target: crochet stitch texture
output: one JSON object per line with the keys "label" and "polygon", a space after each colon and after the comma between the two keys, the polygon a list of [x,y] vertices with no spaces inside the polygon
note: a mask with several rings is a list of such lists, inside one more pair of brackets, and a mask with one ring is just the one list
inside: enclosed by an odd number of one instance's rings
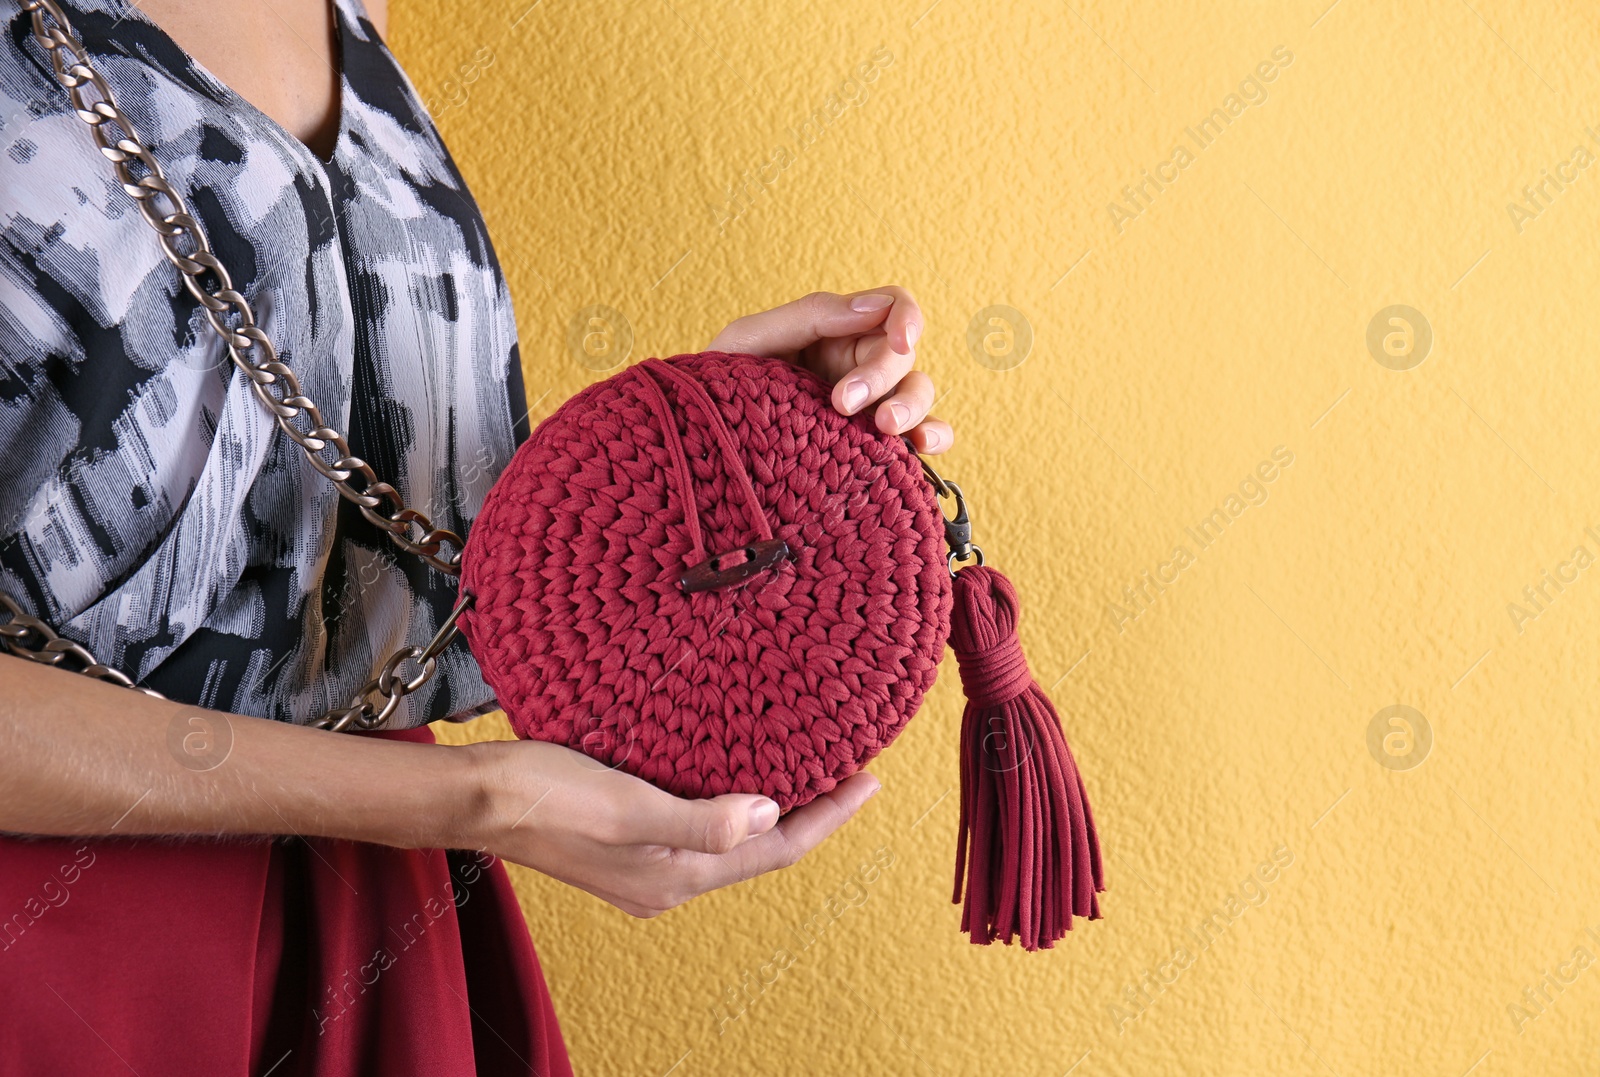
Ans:
{"label": "crochet stitch texture", "polygon": [[[645,361],[580,392],[544,421],[510,461],[468,536],[462,582],[476,598],[461,627],[518,736],[561,743],[682,797],[748,792],[769,795],[786,811],[832,789],[885,747],[915,713],[932,682],[949,633],[952,597],[937,500],[909,447],[877,431],[869,415],[839,416],[821,379],[785,361],[704,352]],[[684,568],[768,535],[787,541],[792,556],[737,586],[685,595],[677,585]]]}

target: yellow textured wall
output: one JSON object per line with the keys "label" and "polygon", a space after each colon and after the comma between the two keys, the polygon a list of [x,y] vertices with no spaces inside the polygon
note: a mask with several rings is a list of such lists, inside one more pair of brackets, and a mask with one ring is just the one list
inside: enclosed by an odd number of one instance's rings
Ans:
{"label": "yellow textured wall", "polygon": [[[1106,916],[1044,955],[965,944],[949,899],[959,687],[949,667],[919,717],[875,766],[885,791],[804,864],[643,923],[528,871],[514,873],[581,1073],[1184,1074],[1593,1074],[1600,1065],[1600,941],[1595,696],[1600,605],[1600,382],[1594,300],[1600,280],[1600,80],[1592,9],[1471,0],[1260,4],[867,2],[394,3],[392,37],[484,206],[515,294],[534,420],[594,377],[565,344],[574,313],[600,303],[628,319],[635,357],[701,348],[729,318],[807,293],[899,282],[916,291],[930,319],[921,353],[958,435],[948,468],[972,492],[980,543],[1025,590],[1024,644],[1062,709],[1100,821],[1107,864]],[[1026,357],[969,349],[968,322],[993,304],[1020,311],[1033,335]],[[1221,534],[1204,546],[1189,530],[1220,507]],[[875,854],[891,864],[864,887],[851,880]],[[1185,130],[1232,106],[1215,138]],[[446,736],[506,735],[491,719]],[[809,920],[826,926],[806,948],[793,929]],[[874,80],[840,88],[865,63]]]}

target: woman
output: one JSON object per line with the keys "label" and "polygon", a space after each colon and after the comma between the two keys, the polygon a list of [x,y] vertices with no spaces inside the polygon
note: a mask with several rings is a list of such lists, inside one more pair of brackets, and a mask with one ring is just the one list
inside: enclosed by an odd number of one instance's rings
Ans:
{"label": "woman", "polygon": [[[20,6],[12,6],[0,66],[0,358],[0,592],[166,700],[0,654],[0,1073],[560,1073],[569,1070],[557,1023],[500,857],[538,869],[641,917],[798,859],[851,816],[878,786],[864,773],[780,821],[774,802],[749,794],[686,802],[550,743],[496,742],[458,748],[435,745],[426,722],[484,714],[496,704],[460,642],[443,654],[435,680],[404,701],[381,734],[333,734],[304,724],[354,695],[393,649],[431,638],[455,601],[454,580],[402,555],[308,466],[234,370],[60,88]],[[440,525],[464,534],[527,426],[511,301],[478,212],[410,85],[383,44],[384,5],[326,1],[82,0],[61,6],[117,100],[192,209],[278,350],[356,453]],[[905,290],[889,286],[849,295],[819,294],[732,322],[709,347],[787,357],[835,380],[834,404],[847,415],[874,407],[878,427],[933,453],[950,447],[951,428],[927,416],[934,388],[911,364],[924,317]]]}

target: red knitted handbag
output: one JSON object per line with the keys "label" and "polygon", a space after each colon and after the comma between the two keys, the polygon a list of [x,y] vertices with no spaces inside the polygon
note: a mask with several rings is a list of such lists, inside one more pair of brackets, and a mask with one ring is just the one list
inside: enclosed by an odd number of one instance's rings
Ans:
{"label": "red knitted handbag", "polygon": [[[326,420],[274,347],[178,191],[115,101],[61,8],[50,0],[27,0],[33,35],[123,188],[146,219],[238,371],[310,463],[402,550],[463,581],[458,604],[426,647],[409,645],[392,654],[352,700],[306,723],[335,731],[381,729],[405,697],[430,680],[458,625],[519,735],[565,744],[680,795],[763,792],[787,811],[832,788],[887,746],[918,708],[948,639],[968,698],[961,733],[961,810],[954,901],[965,899],[962,926],[976,943],[1018,939],[1027,950],[1051,946],[1079,917],[1098,918],[1101,862],[1089,807],[1055,710],[1029,672],[1017,638],[1016,592],[973,545],[963,497],[899,439],[880,436],[867,416],[840,417],[823,382],[784,361],[711,353],[645,361],[578,394],[535,430],[491,491],[458,561],[446,549],[461,540],[402,499]],[[0,592],[0,649],[153,694]],[[957,516],[943,521],[934,494],[955,498]],[[398,671],[409,661],[420,669],[410,680]]]}
{"label": "red knitted handbag", "polygon": [[[493,487],[464,548],[462,588],[473,597],[459,624],[518,736],[560,743],[684,797],[761,792],[787,810],[828,791],[884,749],[918,709],[948,640],[956,654],[968,700],[961,735],[961,815],[954,901],[965,899],[962,927],[978,943],[1019,940],[1029,950],[1051,946],[1079,916],[1097,919],[1103,873],[1090,810],[1056,712],[1029,672],[1017,638],[1016,592],[972,544],[963,500],[901,440],[878,433],[869,417],[838,415],[822,380],[786,361],[707,352],[641,362],[580,392],[537,428]],[[937,492],[957,497],[957,518],[944,521]]]}

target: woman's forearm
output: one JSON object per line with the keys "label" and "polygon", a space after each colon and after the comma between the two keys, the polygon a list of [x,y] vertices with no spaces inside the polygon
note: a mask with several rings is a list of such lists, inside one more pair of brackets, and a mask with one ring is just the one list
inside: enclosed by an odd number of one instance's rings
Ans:
{"label": "woman's forearm", "polygon": [[446,746],[406,743],[335,733],[177,704],[13,657],[0,655],[0,831],[41,835],[316,835],[419,848],[455,846],[486,812],[487,798],[474,751]]}
{"label": "woman's forearm", "polygon": [[559,744],[528,740],[492,741],[458,747],[400,742],[334,733],[181,705],[0,654],[0,832],[42,835],[302,835],[360,840],[410,848],[460,848],[483,851],[576,885],[635,915],[653,915],[711,889],[792,863],[849,818],[879,786],[869,774],[859,773],[780,820],[777,803],[755,794],[731,793],[708,799],[681,799]]}

